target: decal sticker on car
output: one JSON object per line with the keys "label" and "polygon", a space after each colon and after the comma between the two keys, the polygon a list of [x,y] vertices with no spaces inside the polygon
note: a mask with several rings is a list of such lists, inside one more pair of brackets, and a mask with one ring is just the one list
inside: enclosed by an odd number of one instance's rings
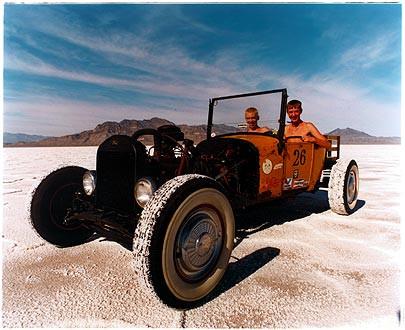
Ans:
{"label": "decal sticker on car", "polygon": [[305,179],[300,179],[298,180],[294,180],[292,184],[292,187],[293,189],[298,188],[303,188],[308,186],[308,181],[303,180]]}
{"label": "decal sticker on car", "polygon": [[288,190],[292,189],[292,180],[294,179],[290,178],[286,178],[284,183],[283,186],[283,190]]}
{"label": "decal sticker on car", "polygon": [[283,167],[283,163],[279,163],[275,165],[274,165],[273,169],[275,170],[280,169]]}
{"label": "decal sticker on car", "polygon": [[262,169],[263,171],[266,175],[270,174],[273,168],[273,164],[272,164],[271,160],[267,159],[266,158],[262,165]]}
{"label": "decal sticker on car", "polygon": [[298,169],[295,169],[293,173],[293,179],[297,179],[299,175],[299,173]]}

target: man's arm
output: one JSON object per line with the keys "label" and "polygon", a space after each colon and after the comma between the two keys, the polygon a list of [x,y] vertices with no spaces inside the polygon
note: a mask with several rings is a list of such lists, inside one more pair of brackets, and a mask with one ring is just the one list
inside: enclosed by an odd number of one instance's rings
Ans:
{"label": "man's arm", "polygon": [[313,142],[322,147],[329,149],[331,146],[331,144],[325,136],[321,134],[317,128],[312,123],[308,122],[307,126],[309,133],[313,136],[305,136],[304,135],[303,140],[307,142]]}

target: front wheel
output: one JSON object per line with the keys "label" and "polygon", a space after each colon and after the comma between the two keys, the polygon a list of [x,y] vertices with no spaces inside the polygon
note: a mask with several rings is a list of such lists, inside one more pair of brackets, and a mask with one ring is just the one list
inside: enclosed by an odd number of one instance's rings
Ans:
{"label": "front wheel", "polygon": [[359,190],[359,170],[356,162],[353,160],[338,159],[335,165],[333,165],[329,182],[328,193],[329,204],[332,210],[336,213],[344,215],[348,215],[354,212],[357,202]]}
{"label": "front wheel", "polygon": [[150,293],[155,294],[167,305],[178,308],[191,307],[203,300],[218,284],[226,271],[233,246],[235,225],[233,212],[230,204],[220,187],[215,181],[207,177],[199,175],[183,175],[175,178],[164,184],[155,194],[142,213],[135,234],[133,245],[137,271],[141,280]]}
{"label": "front wheel", "polygon": [[76,166],[67,166],[54,171],[44,178],[34,192],[31,203],[30,216],[32,226],[41,237],[50,243],[61,247],[74,246],[82,243],[92,236],[93,232],[79,224],[69,225],[64,224],[64,219],[68,211],[72,206],[73,200],[76,192],[80,192],[84,195],[82,179],[86,169]]}

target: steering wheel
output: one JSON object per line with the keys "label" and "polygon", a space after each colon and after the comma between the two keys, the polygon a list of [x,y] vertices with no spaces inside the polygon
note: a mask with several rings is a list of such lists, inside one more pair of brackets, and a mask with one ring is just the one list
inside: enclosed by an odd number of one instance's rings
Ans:
{"label": "steering wheel", "polygon": [[156,129],[150,128],[145,128],[137,131],[133,133],[132,137],[134,140],[138,140],[141,136],[148,135],[152,135],[154,140],[153,144],[154,150],[154,156],[158,161],[160,160],[161,150],[162,134],[158,131]]}
{"label": "steering wheel", "polygon": [[172,141],[178,147],[179,147],[183,155],[185,152],[184,147],[176,140],[170,136],[165,134],[160,133],[158,130],[151,128],[145,128],[139,130],[134,133],[133,132],[132,138],[136,140],[138,140],[140,136],[147,135],[152,135],[154,139],[154,156],[159,162],[162,151],[162,142],[164,139]]}

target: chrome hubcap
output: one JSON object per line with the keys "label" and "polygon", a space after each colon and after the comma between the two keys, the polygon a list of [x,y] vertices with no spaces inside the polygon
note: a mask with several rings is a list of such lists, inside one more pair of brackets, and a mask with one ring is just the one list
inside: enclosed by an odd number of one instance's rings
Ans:
{"label": "chrome hubcap", "polygon": [[356,174],[352,169],[349,174],[347,185],[347,200],[349,204],[353,203],[356,200],[357,196],[357,185]]}
{"label": "chrome hubcap", "polygon": [[176,239],[176,259],[175,257],[176,268],[180,276],[185,280],[191,282],[197,281],[207,276],[215,264],[222,248],[223,241],[221,220],[218,214],[214,209],[208,208],[201,208],[189,215],[180,229],[178,237]]}
{"label": "chrome hubcap", "polygon": [[205,233],[200,237],[202,238],[197,239],[196,244],[196,252],[200,258],[201,257],[207,256],[212,249],[213,245],[213,239],[210,234],[206,233]]}

